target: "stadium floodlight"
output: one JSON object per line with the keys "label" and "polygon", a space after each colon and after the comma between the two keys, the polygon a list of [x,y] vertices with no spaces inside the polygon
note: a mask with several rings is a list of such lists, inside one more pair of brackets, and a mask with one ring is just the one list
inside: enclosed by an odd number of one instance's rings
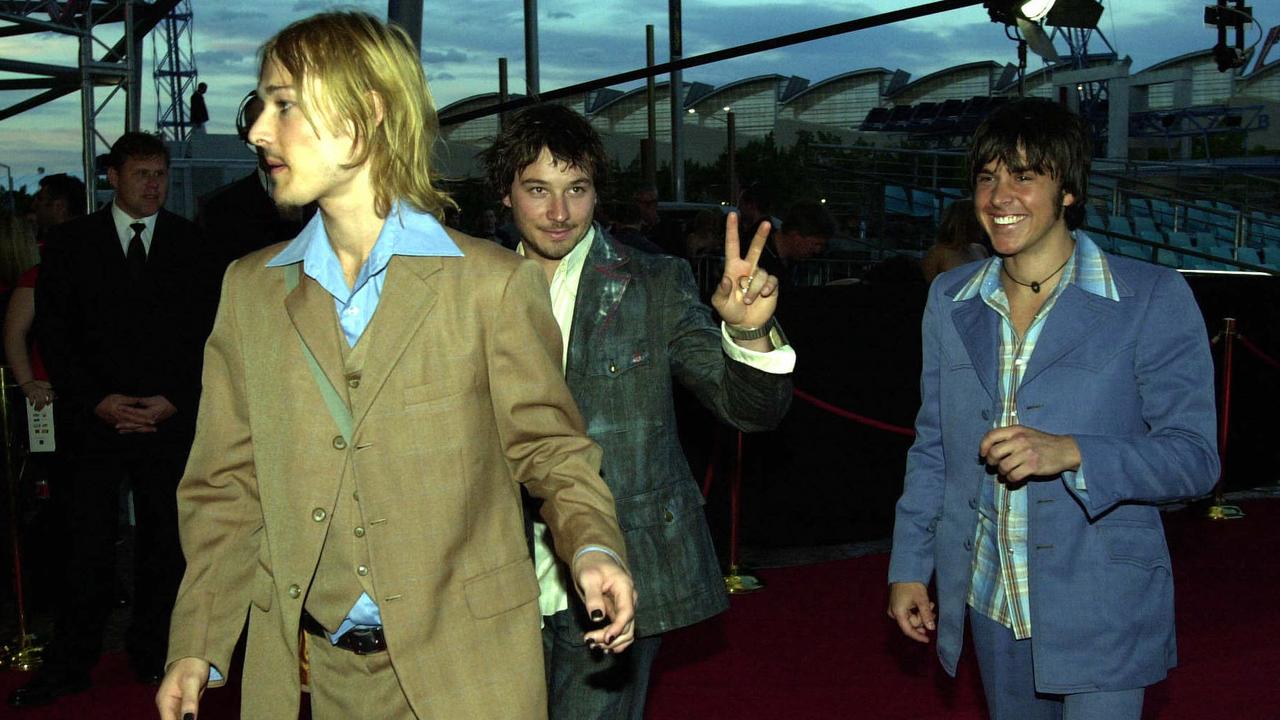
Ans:
{"label": "stadium floodlight", "polygon": [[[1219,72],[1245,67],[1247,63],[1244,45],[1245,39],[1245,26],[1255,22],[1251,7],[1245,5],[1245,0],[1234,0],[1234,8],[1229,0],[1218,0],[1217,6],[1205,6],[1204,17],[1205,26],[1217,28],[1218,42],[1212,50]],[[1234,29],[1234,44],[1227,44],[1227,29]]]}
{"label": "stadium floodlight", "polygon": [[1018,25],[1020,20],[1035,23],[1042,21],[1049,26],[1083,28],[1096,28],[1104,7],[1096,0],[988,0],[984,4],[992,21],[1006,25]]}
{"label": "stadium floodlight", "polygon": [[992,22],[1008,25],[1014,25],[1019,19],[1037,22],[1045,17],[1055,4],[1055,0],[992,0],[984,3]]}

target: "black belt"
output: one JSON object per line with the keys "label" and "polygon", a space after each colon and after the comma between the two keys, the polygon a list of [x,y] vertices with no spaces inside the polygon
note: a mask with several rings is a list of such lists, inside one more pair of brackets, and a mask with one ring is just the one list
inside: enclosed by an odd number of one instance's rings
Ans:
{"label": "black belt", "polygon": [[[382,627],[364,628],[357,627],[347,631],[332,646],[346,650],[358,655],[365,655],[374,654],[386,651],[386,644]],[[329,634],[323,626],[304,610],[301,616],[301,628],[307,633],[324,639],[325,642],[330,642]]]}

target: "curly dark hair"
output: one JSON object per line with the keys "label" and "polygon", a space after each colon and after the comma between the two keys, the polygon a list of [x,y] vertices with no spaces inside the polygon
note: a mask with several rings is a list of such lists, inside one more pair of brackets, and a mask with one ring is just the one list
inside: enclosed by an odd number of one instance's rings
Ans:
{"label": "curly dark hair", "polygon": [[584,117],[564,106],[550,103],[532,106],[521,111],[507,122],[490,147],[480,155],[490,189],[499,196],[507,195],[518,174],[538,159],[543,148],[547,148],[556,162],[585,171],[590,177],[598,192],[606,185],[608,178],[609,160],[599,135]]}

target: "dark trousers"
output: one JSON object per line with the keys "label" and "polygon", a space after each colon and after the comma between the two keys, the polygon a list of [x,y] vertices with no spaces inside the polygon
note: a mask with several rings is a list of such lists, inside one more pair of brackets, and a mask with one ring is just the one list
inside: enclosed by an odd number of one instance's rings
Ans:
{"label": "dark trousers", "polygon": [[115,589],[119,496],[126,479],[131,481],[136,525],[133,558],[133,611],[126,644],[136,669],[159,669],[165,660],[170,616],[185,566],[177,532],[176,486],[186,463],[188,447],[152,443],[140,438],[127,449],[116,453],[83,449],[74,460],[65,499],[68,552],[65,561],[65,580],[47,665],[75,673],[91,670],[102,648],[104,625],[115,601]]}
{"label": "dark trousers", "polygon": [[549,720],[642,720],[651,669],[660,646],[661,636],[638,637],[629,648],[618,654],[607,654],[587,649],[582,636],[596,625],[589,622],[581,605],[571,599],[569,609],[543,618],[544,626],[542,632],[544,657],[548,686]]}

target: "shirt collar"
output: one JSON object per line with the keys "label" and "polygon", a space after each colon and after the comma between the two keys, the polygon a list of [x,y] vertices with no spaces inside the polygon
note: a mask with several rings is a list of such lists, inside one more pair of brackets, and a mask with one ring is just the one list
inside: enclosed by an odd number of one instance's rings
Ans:
{"label": "shirt collar", "polygon": [[[558,278],[571,281],[575,278],[579,277],[597,233],[594,222],[584,237],[559,263],[553,276],[552,283],[555,283]],[[565,290],[576,297],[578,282],[569,282]],[[527,257],[525,245],[522,240],[517,246],[516,251],[521,255]]]}
{"label": "shirt collar", "polygon": [[[1078,230],[1072,233],[1076,246],[1072,257],[1064,269],[1064,279],[1059,286],[1074,284],[1086,292],[1113,301],[1119,301],[1119,293],[1105,255],[1085,232]],[[994,256],[986,262],[980,265],[978,270],[961,288],[953,299],[958,302],[968,300],[980,295],[988,299],[1000,286],[1000,277],[1003,259],[998,256]]]}
{"label": "shirt collar", "polygon": [[[366,265],[370,267],[384,265],[392,255],[416,256],[420,257],[435,256],[459,257],[464,255],[434,216],[415,210],[398,201],[385,220]],[[269,267],[277,267],[299,262],[304,262],[304,272],[312,263],[322,261],[326,255],[333,256],[321,215],[317,212],[293,241],[265,264]]]}
{"label": "shirt collar", "polygon": [[147,227],[143,230],[143,239],[148,239],[155,226],[158,213],[141,218],[134,218],[126,212],[113,200],[111,204],[111,211],[114,225],[121,240],[126,243],[132,238],[131,224],[142,223]]}
{"label": "shirt collar", "polygon": [[373,278],[381,274],[387,267],[392,256],[463,256],[461,251],[434,217],[397,202],[385,220],[373,247],[352,286],[348,287],[338,258],[329,241],[320,212],[316,213],[295,239],[279,253],[267,262],[267,267],[276,267],[302,262],[302,272],[317,282],[340,302],[347,302]]}

